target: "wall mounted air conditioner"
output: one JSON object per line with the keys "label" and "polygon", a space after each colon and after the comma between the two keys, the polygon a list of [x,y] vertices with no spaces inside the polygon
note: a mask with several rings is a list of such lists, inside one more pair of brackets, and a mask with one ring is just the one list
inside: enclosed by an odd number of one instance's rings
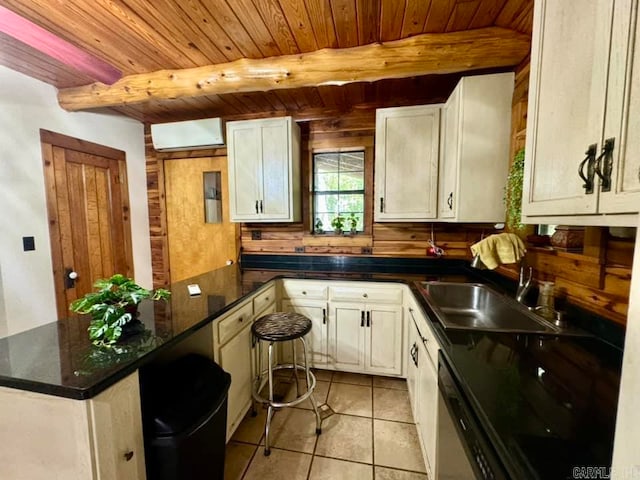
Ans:
{"label": "wall mounted air conditioner", "polygon": [[174,122],[151,125],[151,132],[153,145],[156,150],[162,151],[197,150],[224,146],[224,137],[223,133],[222,122],[220,118],[210,118],[198,120]]}

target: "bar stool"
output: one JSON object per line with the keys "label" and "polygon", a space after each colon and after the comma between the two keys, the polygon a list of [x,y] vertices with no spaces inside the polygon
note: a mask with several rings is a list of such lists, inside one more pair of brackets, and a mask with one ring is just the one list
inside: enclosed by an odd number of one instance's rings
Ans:
{"label": "bar stool", "polygon": [[[294,406],[306,400],[310,399],[316,419],[316,434],[321,434],[321,418],[313,394],[316,384],[316,377],[310,370],[307,358],[307,349],[304,337],[311,329],[312,325],[311,320],[302,314],[285,312],[275,312],[261,317],[252,324],[252,333],[258,341],[258,361],[257,374],[252,393],[255,401],[268,405],[267,417],[265,424],[265,445],[264,456],[270,455],[270,447],[269,438],[271,421],[275,409]],[[296,382],[296,398],[288,402],[275,402],[274,397],[274,386],[273,371],[292,369]],[[293,363],[273,365],[273,343],[291,341],[293,349]],[[269,342],[268,351],[268,366],[263,371],[262,362],[262,341]],[[267,376],[267,382],[269,393],[268,399],[261,396],[260,391],[263,377],[266,372]],[[298,364],[296,354],[296,339],[302,344],[304,365]],[[306,379],[306,391],[300,393],[300,388],[298,380],[298,370],[304,371]]]}

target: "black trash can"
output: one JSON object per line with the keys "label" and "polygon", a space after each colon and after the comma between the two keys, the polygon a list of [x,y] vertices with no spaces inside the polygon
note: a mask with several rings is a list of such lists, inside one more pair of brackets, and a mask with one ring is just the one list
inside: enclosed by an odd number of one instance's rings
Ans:
{"label": "black trash can", "polygon": [[224,480],[224,469],[227,411],[227,399],[231,378],[221,367],[208,358],[194,354],[189,354],[167,365],[147,368],[141,372],[141,390],[147,476],[148,480]]}

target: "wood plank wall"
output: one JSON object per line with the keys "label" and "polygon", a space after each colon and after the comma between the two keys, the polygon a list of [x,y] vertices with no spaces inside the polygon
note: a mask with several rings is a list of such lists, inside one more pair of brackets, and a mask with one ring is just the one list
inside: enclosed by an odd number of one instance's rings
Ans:
{"label": "wood plank wall", "polygon": [[[446,258],[470,258],[469,246],[494,231],[492,225],[430,223],[373,223],[373,206],[370,198],[367,207],[371,228],[356,236],[312,235],[310,217],[310,152],[314,149],[364,147],[369,169],[367,191],[372,192],[375,114],[373,110],[362,110],[337,118],[310,121],[301,124],[303,131],[302,173],[304,218],[301,223],[241,224],[241,250],[245,253],[260,254],[335,255],[370,255],[388,257],[426,257],[431,239],[444,250]],[[556,281],[558,295],[570,302],[624,325],[626,321],[634,244],[633,239],[621,239],[611,236],[606,228],[587,228],[586,248],[582,254],[531,248],[527,259],[534,269],[535,278]],[[165,285],[170,282],[169,273],[164,202],[162,163],[167,154],[157,154],[151,146],[151,140],[147,134],[147,165],[153,270],[155,285]],[[517,68],[512,115],[512,155],[525,144],[529,66],[528,59]],[[499,273],[513,279],[517,278],[516,266],[503,266],[498,269]],[[214,155],[227,155],[224,150],[210,152],[193,152],[193,156]],[[260,240],[252,239],[256,232],[260,232]]]}

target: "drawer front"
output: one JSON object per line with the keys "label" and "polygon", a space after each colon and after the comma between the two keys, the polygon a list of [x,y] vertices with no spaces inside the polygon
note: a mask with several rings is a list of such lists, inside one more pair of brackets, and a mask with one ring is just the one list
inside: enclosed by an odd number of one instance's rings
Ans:
{"label": "drawer front", "polygon": [[323,300],[327,298],[328,290],[327,283],[304,280],[287,280],[283,280],[283,296],[287,298],[303,298]]}
{"label": "drawer front", "polygon": [[263,310],[271,304],[275,302],[276,298],[276,289],[274,284],[266,290],[260,293],[253,298],[253,312],[257,315],[261,314]]}
{"label": "drawer front", "polygon": [[253,313],[253,305],[251,301],[230,313],[223,319],[218,321],[218,327],[219,343],[224,344],[230,339],[246,325],[251,321]]}
{"label": "drawer front", "polygon": [[330,292],[331,300],[336,301],[362,302],[371,303],[398,304],[402,303],[402,286],[381,287],[377,286],[360,286],[356,287],[344,285],[346,286],[334,286],[330,287]]}

